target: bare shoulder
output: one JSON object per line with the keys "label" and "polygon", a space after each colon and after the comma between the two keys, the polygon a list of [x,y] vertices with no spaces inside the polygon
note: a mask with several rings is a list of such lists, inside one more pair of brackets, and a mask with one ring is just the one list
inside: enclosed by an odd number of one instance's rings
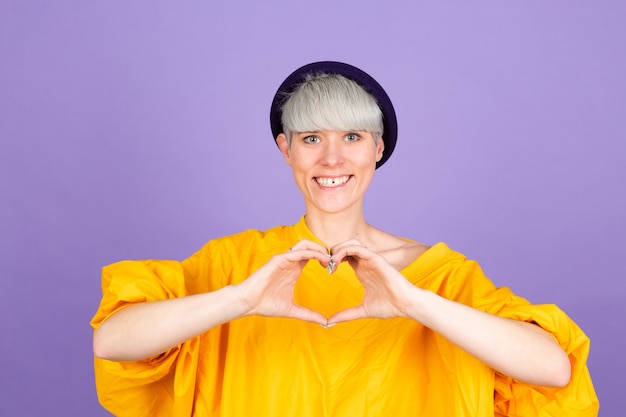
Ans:
{"label": "bare shoulder", "polygon": [[400,270],[404,268],[413,262],[426,251],[431,247],[427,245],[416,241],[398,237],[382,231],[378,230],[376,234],[376,247],[374,250],[387,259],[387,261],[393,265],[395,269]]}

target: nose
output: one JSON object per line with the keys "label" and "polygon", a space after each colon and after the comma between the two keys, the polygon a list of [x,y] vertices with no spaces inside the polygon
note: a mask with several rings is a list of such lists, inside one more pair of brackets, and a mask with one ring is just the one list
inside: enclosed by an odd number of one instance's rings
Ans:
{"label": "nose", "polygon": [[322,163],[328,166],[334,166],[339,165],[344,162],[343,150],[341,146],[341,140],[337,138],[333,138],[326,141],[322,156],[321,157]]}

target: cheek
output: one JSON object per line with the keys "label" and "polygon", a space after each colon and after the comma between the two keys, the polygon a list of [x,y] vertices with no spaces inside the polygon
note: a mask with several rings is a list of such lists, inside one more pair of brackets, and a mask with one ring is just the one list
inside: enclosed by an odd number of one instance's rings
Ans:
{"label": "cheek", "polygon": [[373,162],[374,164],[379,160],[382,155],[379,150],[377,146],[367,152],[362,152],[358,157],[358,162],[363,165],[369,165]]}
{"label": "cheek", "polygon": [[309,168],[309,164],[304,160],[300,157],[292,154],[290,166],[291,168],[293,177],[297,185],[301,188],[301,184],[306,182],[308,177]]}
{"label": "cheek", "polygon": [[316,160],[316,156],[310,152],[309,153],[299,152],[293,152],[292,150],[290,158],[290,164],[294,170],[301,171],[309,169],[313,165],[315,160]]}

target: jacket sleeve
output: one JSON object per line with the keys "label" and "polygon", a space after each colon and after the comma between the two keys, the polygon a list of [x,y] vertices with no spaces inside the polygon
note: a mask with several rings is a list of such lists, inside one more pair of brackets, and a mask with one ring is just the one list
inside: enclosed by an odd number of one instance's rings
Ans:
{"label": "jacket sleeve", "polygon": [[[520,382],[496,372],[494,398],[496,415],[514,417],[520,416],[529,417],[549,416],[590,417],[598,415],[599,403],[586,364],[590,343],[589,339],[577,325],[560,309],[555,305],[533,305],[523,298],[515,295],[508,287],[497,288],[484,274],[476,262],[467,260],[458,265],[455,288],[462,288],[457,295],[465,302],[479,309],[502,317],[536,324],[552,335],[569,357],[572,369],[570,382],[567,386],[560,388],[550,388],[532,385]],[[457,281],[459,277],[463,282]]]}
{"label": "jacket sleeve", "polygon": [[[95,358],[94,367],[98,397],[102,405],[116,416],[159,416],[190,415],[194,389],[199,337],[196,337],[155,357],[138,361],[111,361]],[[96,331],[107,318],[131,304],[182,297],[188,295],[185,283],[184,273],[180,263],[175,261],[124,261],[104,267],[102,277],[103,296],[97,312],[90,323]]]}
{"label": "jacket sleeve", "polygon": [[598,415],[599,403],[586,364],[589,351],[590,340],[576,324],[560,309],[554,305],[541,305],[522,304],[518,305],[507,305],[500,309],[497,314],[503,317],[516,320],[535,323],[553,336],[568,355],[572,367],[570,383],[562,388],[550,388],[525,384],[504,375],[496,374],[495,389],[495,401],[496,411],[505,416],[543,416],[592,417]]}

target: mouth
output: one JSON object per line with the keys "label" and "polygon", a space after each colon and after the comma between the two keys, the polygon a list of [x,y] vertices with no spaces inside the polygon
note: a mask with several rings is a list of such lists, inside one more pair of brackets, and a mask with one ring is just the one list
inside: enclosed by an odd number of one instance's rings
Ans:
{"label": "mouth", "polygon": [[333,188],[341,186],[348,182],[352,176],[347,174],[346,176],[336,177],[314,177],[314,179],[320,187],[329,188]]}

